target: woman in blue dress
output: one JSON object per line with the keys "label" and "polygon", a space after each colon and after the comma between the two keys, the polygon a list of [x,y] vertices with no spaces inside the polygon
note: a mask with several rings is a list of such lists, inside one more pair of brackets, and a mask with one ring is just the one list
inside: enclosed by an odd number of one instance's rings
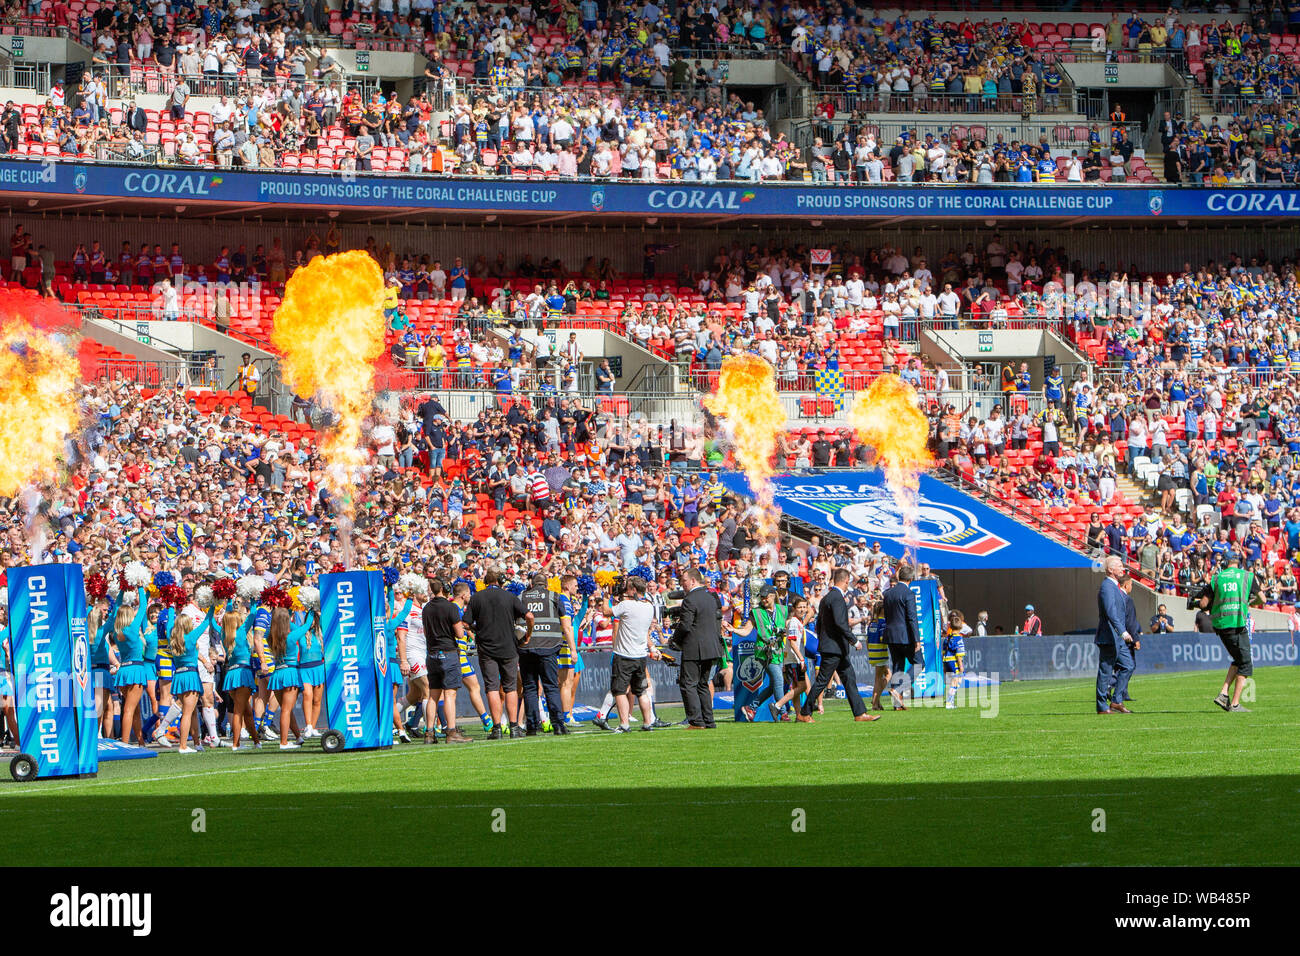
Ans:
{"label": "woman in blue dress", "polygon": [[[412,598],[408,595],[405,602],[395,615],[385,618],[385,631],[387,662],[392,682],[392,705],[394,734],[403,742],[410,743],[410,738],[403,723],[404,695],[400,692],[406,680],[397,663],[405,657],[406,622],[412,607]],[[390,595],[390,607],[393,600]]]}
{"label": "woman in blue dress", "polygon": [[[186,754],[201,752],[199,722],[195,720],[196,706],[203,689],[198,668],[199,635],[211,625],[212,609],[205,615],[191,603],[174,615],[168,648],[172,664],[171,692],[173,697],[179,699],[181,708],[179,730],[180,746],[177,753]],[[193,735],[195,746],[190,748],[188,738]]]}
{"label": "woman in blue dress", "polygon": [[112,675],[118,670],[119,660],[115,648],[110,640],[117,602],[110,602],[104,597],[93,601],[88,615],[87,632],[91,637],[91,660],[97,710],[100,722],[100,736],[107,739],[112,736],[113,713],[112,692]]}
{"label": "woman in blue dress", "polygon": [[119,597],[119,602],[112,619],[112,628],[121,662],[114,679],[114,685],[121,693],[121,743],[129,746],[132,729],[141,746],[145,745],[139,705],[146,686],[152,678],[151,668],[144,662],[145,644],[144,630],[147,620],[147,592],[141,587],[136,590],[134,605],[126,599],[132,594],[124,591]]}
{"label": "woman in blue dress", "polygon": [[246,615],[242,614],[233,600],[225,605],[221,618],[221,625],[226,655],[226,665],[222,691],[231,695],[232,705],[229,713],[231,728],[231,749],[239,752],[244,732],[250,733],[255,749],[262,746],[251,704],[252,696],[258,685],[254,670],[252,641],[249,633],[257,617],[257,604],[253,604]]}
{"label": "woman in blue dress", "polygon": [[0,640],[0,712],[16,747],[20,745],[14,698],[15,690],[12,672],[12,656],[7,606],[0,605]]}
{"label": "woman in blue dress", "polygon": [[318,613],[309,608],[304,614],[304,623],[311,625],[301,641],[301,657],[298,667],[298,672],[302,696],[302,708],[306,725],[303,734],[304,738],[320,737],[321,733],[317,728],[320,716],[325,678],[325,670],[323,664],[323,648]]}
{"label": "woman in blue dress", "polygon": [[[301,745],[301,735],[294,709],[300,686],[298,666],[301,655],[301,643],[315,623],[312,617],[296,628],[291,627],[291,614],[288,608],[278,606],[272,613],[269,634],[269,650],[275,666],[269,681],[269,689],[275,696],[279,706],[280,742],[281,749],[295,749]],[[289,738],[291,728],[296,739],[291,742]]]}

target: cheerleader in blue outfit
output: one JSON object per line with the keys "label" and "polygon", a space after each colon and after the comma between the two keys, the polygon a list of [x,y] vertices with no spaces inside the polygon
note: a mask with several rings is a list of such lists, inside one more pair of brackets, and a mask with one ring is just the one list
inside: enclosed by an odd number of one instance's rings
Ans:
{"label": "cheerleader in blue outfit", "polygon": [[302,697],[302,708],[306,725],[303,734],[304,738],[321,737],[321,732],[317,729],[322,704],[325,675],[322,639],[319,626],[319,615],[308,609],[305,613],[305,622],[311,624],[301,643],[301,656],[298,668]]}
{"label": "cheerleader in blue outfit", "polygon": [[262,746],[251,704],[252,697],[258,686],[254,672],[252,640],[249,633],[257,617],[257,606],[254,602],[247,615],[241,615],[233,600],[225,605],[221,618],[221,625],[226,655],[226,667],[222,690],[231,695],[232,705],[229,713],[231,728],[231,750],[240,751],[242,736],[245,730],[250,733],[255,749]]}
{"label": "cheerleader in blue outfit", "polygon": [[403,721],[403,696],[401,692],[405,679],[397,662],[405,657],[406,622],[413,603],[412,598],[408,595],[405,602],[395,615],[385,619],[385,631],[387,660],[391,677],[394,736],[409,744],[410,740]]}
{"label": "cheerleader in blue outfit", "polygon": [[15,747],[19,747],[19,734],[14,701],[15,687],[12,672],[12,655],[7,607],[0,605],[0,612],[4,613],[0,621],[4,626],[0,630],[0,710]]}
{"label": "cheerleader in blue outfit", "polygon": [[114,679],[114,685],[121,693],[121,743],[129,746],[132,728],[140,745],[144,746],[146,742],[143,731],[139,707],[146,686],[152,678],[152,671],[144,661],[145,643],[144,629],[147,621],[147,593],[143,587],[134,592],[134,604],[128,600],[133,592],[124,592],[119,596],[118,605],[112,617],[112,631],[115,636],[121,663]]}
{"label": "cheerleader in blue outfit", "polygon": [[[301,643],[316,623],[314,615],[297,628],[291,627],[291,613],[286,607],[276,607],[271,618],[269,648],[275,666],[269,681],[269,689],[275,695],[279,705],[280,725],[280,749],[295,749],[301,745],[301,734],[294,709],[300,686],[298,667],[301,656]],[[289,736],[291,727],[296,740],[290,741]]]}
{"label": "cheerleader in blue outfit", "polygon": [[[211,625],[212,615],[211,608],[205,616],[195,605],[190,604],[174,615],[175,621],[171,628],[168,651],[172,662],[171,694],[180,701],[179,748],[177,753],[186,754],[201,752],[199,723],[195,719],[198,700],[203,690],[198,668],[199,636]],[[192,749],[187,742],[192,733],[195,745]]]}
{"label": "cheerleader in blue outfit", "polygon": [[112,701],[112,678],[119,666],[119,660],[115,648],[110,640],[117,602],[108,603],[104,598],[93,600],[88,616],[87,633],[92,636],[91,657],[92,671],[95,689],[97,711],[100,719],[100,737],[108,738],[112,737],[113,710]]}

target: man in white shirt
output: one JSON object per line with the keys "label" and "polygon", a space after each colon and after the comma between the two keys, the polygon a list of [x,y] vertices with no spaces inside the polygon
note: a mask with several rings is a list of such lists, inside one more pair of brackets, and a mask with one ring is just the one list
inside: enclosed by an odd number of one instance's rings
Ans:
{"label": "man in white shirt", "polygon": [[960,309],[960,298],[953,290],[951,284],[946,283],[943,292],[937,297],[940,316],[943,320],[943,328],[956,328],[957,320]]}

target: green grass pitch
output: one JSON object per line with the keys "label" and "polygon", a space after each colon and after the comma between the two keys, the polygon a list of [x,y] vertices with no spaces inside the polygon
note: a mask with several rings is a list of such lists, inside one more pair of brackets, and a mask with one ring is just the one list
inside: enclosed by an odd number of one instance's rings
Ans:
{"label": "green grass pitch", "polygon": [[1220,674],[1137,675],[1135,716],[1096,717],[1088,681],[1016,683],[1001,687],[996,718],[982,718],[976,707],[888,712],[876,724],[855,724],[843,702],[832,702],[816,724],[721,725],[714,733],[672,729],[618,736],[593,729],[567,736],[449,746],[402,745],[389,751],[327,755],[312,747],[286,754],[218,752],[104,764],[94,780],[0,784],[0,821],[12,863],[57,865],[190,864],[498,864],[555,865],[646,864],[964,864],[1025,865],[1294,864],[1300,855],[1300,667],[1259,668],[1252,714],[1225,714],[1212,705]]}

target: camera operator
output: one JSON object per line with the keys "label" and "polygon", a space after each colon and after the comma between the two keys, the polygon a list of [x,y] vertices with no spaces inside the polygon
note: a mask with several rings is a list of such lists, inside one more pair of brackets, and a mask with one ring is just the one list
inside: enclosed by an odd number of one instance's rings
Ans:
{"label": "camera operator", "polygon": [[549,590],[547,574],[539,573],[533,576],[531,586],[519,595],[523,606],[532,616],[531,638],[519,649],[519,666],[523,689],[526,736],[536,736],[542,724],[538,699],[538,686],[540,682],[546,701],[553,733],[560,736],[569,732],[564,722],[560,692],[557,659],[561,646],[570,642],[572,633],[571,612],[566,613],[561,595]]}
{"label": "camera operator", "polygon": [[[516,714],[518,705],[517,684],[520,647],[529,644],[534,616],[525,609],[521,601],[499,586],[500,573],[490,568],[484,575],[484,588],[471,597],[463,615],[464,624],[475,633],[481,672],[493,723],[488,739],[499,740],[504,736],[503,718],[508,721]],[[516,637],[515,622],[523,619],[527,629],[521,642]],[[511,725],[511,734],[516,731],[515,725]]]}
{"label": "camera operator", "polygon": [[689,589],[682,602],[672,641],[680,650],[679,686],[682,694],[688,729],[715,729],[712,695],[709,685],[711,668],[726,654],[721,635],[722,610],[717,596],[704,586],[702,574],[697,567],[690,567],[682,575],[683,582]]}
{"label": "camera operator", "polygon": [[619,725],[614,731],[618,733],[629,733],[631,705],[629,691],[637,697],[642,717],[642,731],[650,731],[655,723],[649,689],[647,659],[657,659],[659,654],[651,639],[651,631],[654,620],[654,607],[645,597],[646,584],[640,577],[628,577],[622,599],[608,610],[614,620],[610,688],[619,714]]}

